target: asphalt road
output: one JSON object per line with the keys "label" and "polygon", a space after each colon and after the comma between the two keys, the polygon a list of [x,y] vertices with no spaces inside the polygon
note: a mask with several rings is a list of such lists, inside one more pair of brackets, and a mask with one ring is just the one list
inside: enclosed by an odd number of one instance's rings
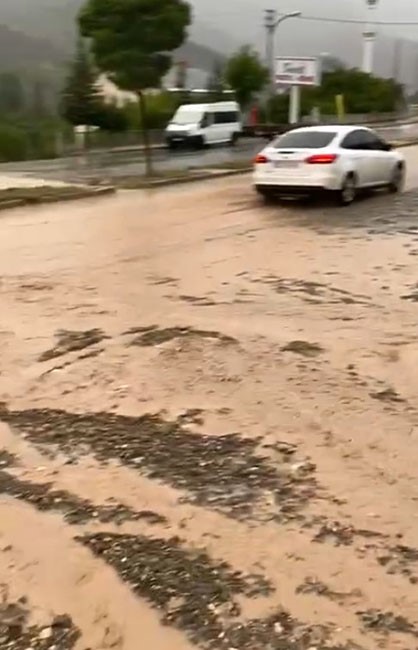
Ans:
{"label": "asphalt road", "polygon": [[[6,163],[0,165],[0,172],[6,173],[10,172],[53,180],[72,181],[133,175],[141,175],[145,172],[144,160],[142,151],[133,149],[92,152],[85,157],[72,156],[53,160],[27,161],[18,163]],[[194,167],[206,168],[233,162],[250,161],[257,152],[266,145],[266,139],[246,139],[241,141],[234,147],[214,147],[203,150],[185,150],[174,152],[170,152],[164,149],[157,149],[153,151],[154,166],[159,171],[183,170]],[[418,123],[379,128],[380,133],[389,141],[418,138]]]}
{"label": "asphalt road", "polygon": [[[41,176],[48,179],[70,181],[75,179],[109,175],[113,177],[131,175],[140,175],[144,173],[145,169],[142,151],[135,150],[121,151],[115,150],[91,153],[84,157],[68,157],[55,160],[35,161],[27,161],[20,163],[9,163],[0,165],[0,172],[6,173],[10,172],[34,176]],[[232,148],[228,147],[215,147],[204,150],[187,150],[172,152],[162,149],[153,150],[153,159],[155,168],[162,171],[177,170],[182,170],[193,167],[210,167],[231,162],[249,160],[264,146],[266,141],[262,139],[250,139],[242,141]]]}

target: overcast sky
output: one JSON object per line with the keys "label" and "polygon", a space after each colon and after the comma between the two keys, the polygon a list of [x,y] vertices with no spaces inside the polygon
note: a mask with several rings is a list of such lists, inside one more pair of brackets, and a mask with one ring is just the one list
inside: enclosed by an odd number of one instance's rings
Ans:
{"label": "overcast sky", "polygon": [[[366,20],[368,13],[365,0],[281,0],[277,2],[273,0],[190,0],[194,7],[198,36],[202,25],[228,32],[227,46],[232,50],[244,41],[256,45],[262,52],[264,47],[263,13],[266,8],[276,9],[281,12],[300,10],[306,17],[310,16],[356,20]],[[279,27],[276,37],[276,53],[282,55],[316,55],[326,52],[346,60],[352,65],[361,65],[361,43],[362,25],[311,22],[302,18],[290,20]],[[398,37],[418,41],[418,25],[402,27],[388,26],[378,28],[379,37],[376,55],[376,67],[382,74],[390,74],[393,55],[393,41],[384,37]],[[380,0],[374,14],[378,21],[414,21],[418,23],[418,0]],[[416,75],[413,71],[417,64],[418,43],[417,49],[405,47],[402,55],[404,72],[409,78]]]}
{"label": "overcast sky", "polygon": [[[263,34],[262,25],[264,9],[275,8],[282,12],[300,10],[306,15],[365,20],[368,13],[365,0],[281,0],[277,2],[270,0],[191,0],[195,10],[196,18],[228,31],[239,41],[251,40],[259,44]],[[276,38],[282,42],[283,47],[293,49],[296,40],[308,38],[308,49],[321,47],[321,36],[325,27],[327,33],[335,31],[335,43],[338,44],[339,38],[354,30],[361,31],[361,27],[314,23],[302,19],[289,22],[283,25]],[[378,20],[395,21],[418,21],[418,0],[380,0],[374,14]],[[380,31],[412,39],[418,40],[418,25],[407,27],[381,27]]]}

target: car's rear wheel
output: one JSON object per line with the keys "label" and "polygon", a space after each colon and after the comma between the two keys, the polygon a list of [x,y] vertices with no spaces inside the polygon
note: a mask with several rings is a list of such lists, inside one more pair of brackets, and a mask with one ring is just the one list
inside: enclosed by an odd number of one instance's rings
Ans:
{"label": "car's rear wheel", "polygon": [[277,197],[277,196],[273,189],[264,187],[257,187],[256,190],[257,193],[262,199],[265,204],[270,204],[274,202]]}
{"label": "car's rear wheel", "polygon": [[397,165],[395,169],[392,172],[391,179],[388,188],[391,193],[398,193],[403,191],[405,183],[405,176],[406,178],[405,167],[402,165]]}
{"label": "car's rear wheel", "polygon": [[348,174],[344,179],[341,188],[337,193],[337,199],[339,204],[344,206],[350,205],[355,200],[357,193],[357,186],[356,179],[354,174]]}

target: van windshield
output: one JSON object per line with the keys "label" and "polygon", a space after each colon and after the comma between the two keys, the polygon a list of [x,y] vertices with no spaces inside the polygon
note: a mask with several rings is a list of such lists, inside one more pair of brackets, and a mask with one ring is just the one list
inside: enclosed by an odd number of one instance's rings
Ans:
{"label": "van windshield", "polygon": [[198,111],[178,111],[174,116],[172,120],[172,124],[182,125],[195,124],[199,123],[202,117],[202,113]]}

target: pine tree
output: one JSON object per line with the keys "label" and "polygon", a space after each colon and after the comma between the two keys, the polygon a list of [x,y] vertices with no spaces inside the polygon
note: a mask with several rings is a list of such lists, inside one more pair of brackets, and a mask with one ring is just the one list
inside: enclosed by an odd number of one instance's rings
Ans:
{"label": "pine tree", "polygon": [[64,118],[69,122],[75,126],[81,125],[92,126],[96,125],[101,117],[103,102],[96,85],[97,77],[90,58],[84,39],[80,37],[77,43],[76,55],[71,67],[69,75],[62,96],[61,111]]}

